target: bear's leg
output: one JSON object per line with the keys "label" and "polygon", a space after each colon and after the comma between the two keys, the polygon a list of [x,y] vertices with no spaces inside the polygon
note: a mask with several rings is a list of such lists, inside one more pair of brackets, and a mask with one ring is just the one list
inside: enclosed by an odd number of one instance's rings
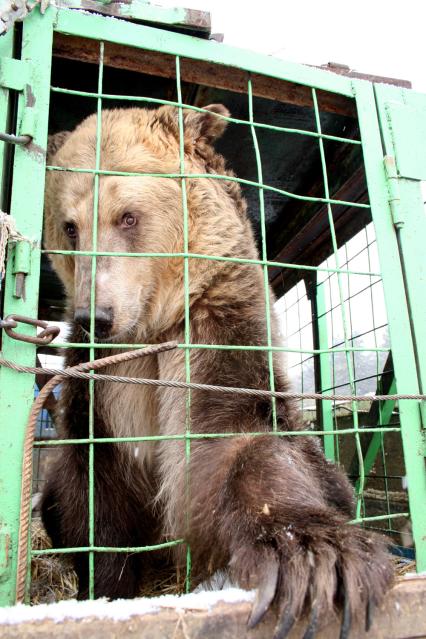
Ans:
{"label": "bear's leg", "polygon": [[[252,438],[245,436],[230,440],[192,442],[189,491],[185,491],[185,482],[181,479],[178,493],[170,490],[169,521],[185,510],[185,492],[187,496],[189,523],[186,534],[192,549],[193,576],[195,581],[204,579],[217,570],[227,568],[231,576],[240,586],[259,589],[250,622],[253,626],[259,621],[272,603],[276,602],[280,616],[276,637],[285,637],[294,621],[308,609],[312,609],[309,636],[313,636],[316,623],[324,624],[339,609],[343,609],[342,637],[347,637],[353,616],[365,620],[372,605],[379,603],[392,579],[392,567],[384,539],[348,523],[349,517],[330,503],[324,483],[318,476],[319,468],[300,437],[282,438],[266,435]],[[181,526],[185,531],[185,521],[181,519]],[[180,471],[185,475],[184,462]],[[325,472],[328,464],[323,459]]]}
{"label": "bear's leg", "polygon": [[[125,548],[146,545],[154,543],[157,526],[149,509],[150,493],[141,481],[141,473],[130,456],[127,461],[115,445],[102,444],[95,447],[94,464],[95,471],[94,494],[94,541],[96,546]],[[54,547],[65,548],[89,546],[89,517],[88,452],[86,446],[67,446],[50,474],[43,497],[42,514],[44,524]],[[151,553],[108,553],[94,551],[94,597],[125,598],[136,596]],[[79,579],[79,599],[86,599],[89,595],[89,559],[86,552],[73,554],[74,566]]]}

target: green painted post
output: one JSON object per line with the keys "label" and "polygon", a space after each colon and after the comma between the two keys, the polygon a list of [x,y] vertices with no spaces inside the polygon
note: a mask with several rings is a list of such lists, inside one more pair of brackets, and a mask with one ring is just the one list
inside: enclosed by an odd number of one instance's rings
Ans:
{"label": "green painted post", "polygon": [[[316,352],[314,359],[315,387],[318,392],[331,394],[332,386],[330,370],[330,359],[328,334],[324,288],[324,283],[319,280],[318,271],[305,277],[305,288],[311,306],[312,328],[313,345]],[[331,401],[316,400],[317,427],[325,432],[333,432],[334,428],[333,419],[333,406]],[[328,460],[335,461],[335,435],[324,435],[323,440],[324,452]]]}
{"label": "green painted post", "polygon": [[[424,122],[426,118],[426,95],[409,90],[383,85],[376,85],[375,90],[386,155],[394,158],[396,163],[394,186],[396,180],[397,213],[398,219],[394,220],[409,307],[411,326],[415,346],[416,364],[420,388],[422,392],[426,389],[426,305],[424,301],[424,293],[426,289],[426,261],[424,253],[424,243],[426,236],[426,218],[419,176],[426,180],[426,139]],[[426,406],[422,406],[423,428],[426,429]],[[414,140],[418,136],[421,149],[414,148]]]}
{"label": "green painted post", "polygon": [[[318,348],[322,351],[319,355],[319,369],[321,384],[319,391],[325,394],[331,394],[332,384],[331,377],[330,354],[326,351],[329,347],[326,310],[326,306],[323,283],[317,281],[317,285],[315,289],[316,303],[316,316],[318,335]],[[325,432],[334,431],[333,414],[333,403],[330,401],[320,401],[320,414],[321,426]],[[326,457],[335,462],[335,435],[326,435],[324,438],[324,449]]]}
{"label": "green painted post", "polygon": [[[50,75],[53,31],[52,24],[53,10],[49,9],[43,18],[36,9],[25,21],[23,26],[22,59],[31,60],[33,72],[31,83],[19,96],[17,130],[30,104],[38,113],[34,120],[34,136],[32,144],[27,147],[15,147],[14,175],[11,211],[18,230],[32,242],[30,272],[26,278],[26,299],[14,297],[13,259],[8,260],[4,305],[4,314],[15,313],[37,318],[38,300],[45,165],[49,103]],[[0,530],[5,536],[4,546],[7,550],[7,560],[0,553],[0,558],[3,562],[3,571],[0,560],[0,605],[12,605],[15,601],[17,558],[17,543],[19,526],[22,452],[25,427],[34,395],[34,375],[18,373],[3,367],[0,371],[0,487]],[[11,339],[2,333],[2,357],[20,364],[35,366],[36,346]],[[19,324],[19,331],[34,334],[34,329]]]}
{"label": "green painted post", "polygon": [[[361,80],[353,82],[354,92],[356,97],[368,188],[382,273],[397,389],[399,393],[416,394],[420,391],[416,369],[416,361],[410,327],[410,316],[406,301],[405,288],[398,247],[398,242],[389,202],[389,195],[383,159],[384,155],[372,84]],[[414,538],[416,549],[417,568],[418,572],[426,570],[426,477],[424,460],[423,437],[419,402],[410,400],[399,401],[401,428],[408,485],[408,491]],[[418,304],[425,304],[423,294]]]}

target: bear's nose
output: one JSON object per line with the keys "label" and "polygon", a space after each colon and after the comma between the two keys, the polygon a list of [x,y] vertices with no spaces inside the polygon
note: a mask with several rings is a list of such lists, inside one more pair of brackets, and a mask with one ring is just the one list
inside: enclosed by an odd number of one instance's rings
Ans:
{"label": "bear's nose", "polygon": [[[95,336],[98,338],[104,338],[110,335],[113,323],[113,311],[112,307],[100,307],[96,306],[95,311]],[[79,307],[75,309],[74,320],[88,332],[90,332],[90,309],[83,307]]]}

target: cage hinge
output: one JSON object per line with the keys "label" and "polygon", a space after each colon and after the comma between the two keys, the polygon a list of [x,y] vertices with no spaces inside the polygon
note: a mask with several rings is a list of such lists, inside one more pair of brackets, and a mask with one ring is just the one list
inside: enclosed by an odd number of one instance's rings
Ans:
{"label": "cage hinge", "polygon": [[404,226],[404,222],[401,210],[401,202],[399,188],[399,178],[397,172],[395,158],[392,156],[388,155],[384,157],[384,165],[386,174],[388,190],[388,200],[394,225],[398,230]]}
{"label": "cage hinge", "polygon": [[13,293],[14,297],[23,299],[25,302],[25,283],[27,275],[30,273],[31,257],[31,252],[32,248],[31,243],[27,240],[18,240],[15,244],[13,255],[13,261],[12,272],[14,276],[14,288]]}
{"label": "cage hinge", "polygon": [[0,86],[9,89],[19,91],[23,91],[25,87],[29,84],[32,74],[32,70],[30,62],[15,59],[6,57],[0,57]]}
{"label": "cage hinge", "polygon": [[0,582],[5,581],[9,578],[11,567],[11,552],[12,546],[10,533],[6,525],[0,521]]}

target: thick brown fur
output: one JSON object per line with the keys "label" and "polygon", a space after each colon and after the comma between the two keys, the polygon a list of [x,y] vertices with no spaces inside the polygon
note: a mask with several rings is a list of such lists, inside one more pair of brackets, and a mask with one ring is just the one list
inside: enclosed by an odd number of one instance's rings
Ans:
{"label": "thick brown fur", "polygon": [[[353,490],[341,470],[326,461],[316,437],[272,435],[272,408],[269,400],[194,390],[191,394],[191,430],[195,433],[238,433],[234,438],[192,440],[189,469],[183,441],[131,444],[99,444],[95,446],[95,544],[113,546],[138,546],[183,537],[191,543],[193,584],[199,583],[220,570],[227,570],[236,584],[260,589],[254,623],[274,600],[281,614],[287,613],[280,630],[312,606],[323,621],[345,604],[352,614],[363,614],[368,603],[379,603],[393,574],[383,539],[346,522],[353,516]],[[111,323],[106,341],[139,343],[184,342],[184,258],[99,257],[97,261],[96,306],[110,311]],[[99,178],[98,251],[182,253],[184,247],[181,182],[174,178],[107,176]],[[190,340],[195,344],[263,345],[267,343],[263,281],[260,265],[213,260],[189,259]],[[179,134],[177,109],[163,106],[157,110],[132,109],[102,112],[101,169],[113,171],[179,173]],[[188,206],[189,252],[224,257],[258,258],[239,184],[225,179],[187,179],[186,184]],[[186,432],[186,391],[99,382],[95,384],[95,436],[175,435]],[[44,499],[44,521],[55,546],[84,546],[88,544],[88,449],[82,445],[64,447],[60,461],[50,476]],[[45,244],[48,249],[92,249],[93,174],[49,171],[47,176],[45,218]],[[191,382],[269,389],[269,368],[266,353],[257,351],[191,349]],[[184,110],[185,172],[231,175],[211,144],[225,129],[227,110],[221,105],[211,105],[205,113]],[[132,555],[96,553],[95,560],[95,596],[135,596],[142,581],[150,578],[150,552]],[[52,261],[66,288],[72,341],[87,342],[87,333],[72,320],[75,309],[89,309],[91,257],[54,255]],[[71,380],[63,383],[59,420],[61,436],[75,438],[88,436],[88,387],[84,381]],[[63,167],[95,168],[96,116],[91,116],[64,140],[49,162]],[[109,368],[106,372],[132,376],[185,380],[185,356],[181,349]],[[277,421],[281,431],[296,431],[301,428],[296,408],[291,401],[277,401]],[[290,389],[280,355],[273,355],[274,387],[282,392]],[[87,558],[76,554],[81,597],[88,596]],[[66,350],[66,363],[71,366],[88,358],[88,348]],[[172,559],[178,567],[184,567],[184,546],[177,546]],[[279,344],[275,320],[272,316],[272,341]],[[74,224],[75,237],[69,240],[66,224]],[[130,229],[125,226],[129,214],[137,221]],[[250,432],[266,433],[253,439]],[[99,358],[109,352],[97,349]]]}

